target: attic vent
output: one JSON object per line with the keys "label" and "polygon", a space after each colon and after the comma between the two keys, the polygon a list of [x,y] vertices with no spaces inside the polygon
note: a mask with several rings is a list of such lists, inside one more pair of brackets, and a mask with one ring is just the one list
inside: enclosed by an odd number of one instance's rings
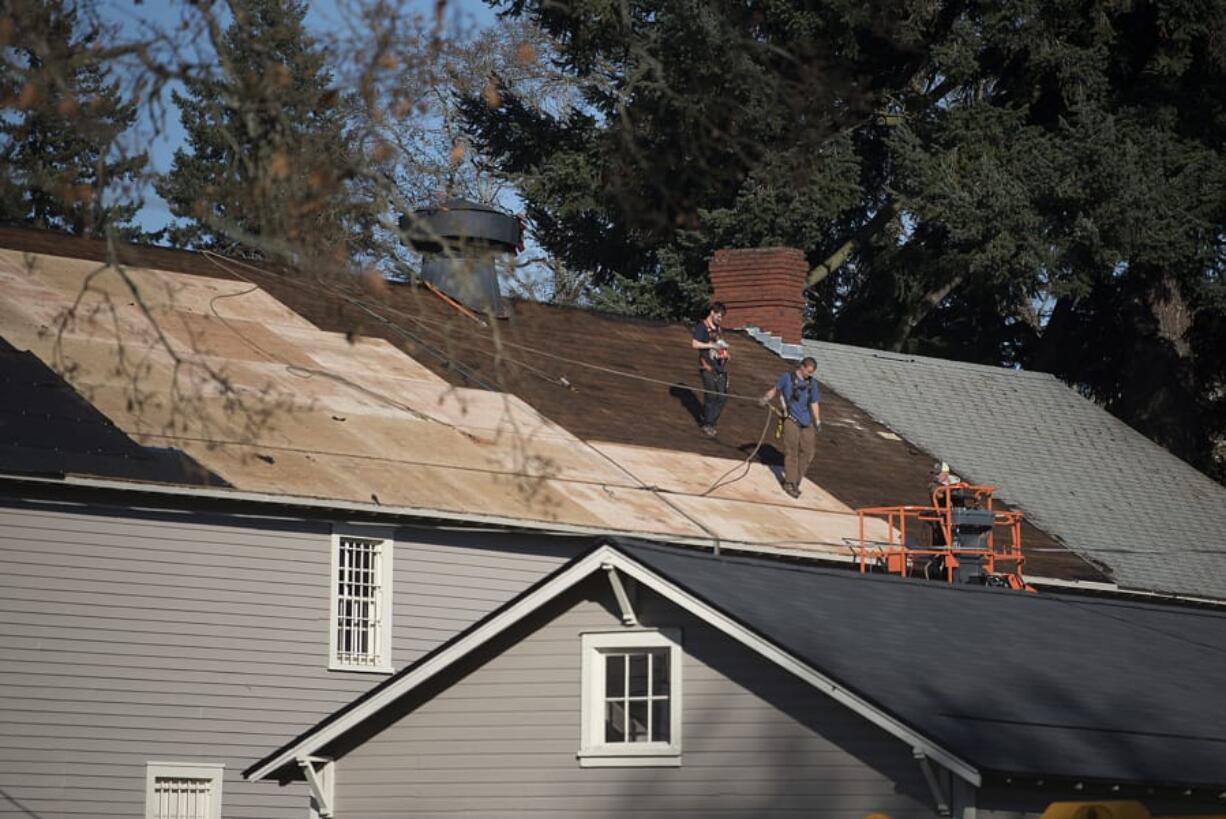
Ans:
{"label": "attic vent", "polygon": [[520,239],[519,220],[492,207],[462,199],[449,199],[435,207],[423,208],[401,218],[400,226],[411,246],[423,254],[420,277],[470,308],[498,316],[504,315],[494,262],[499,255],[516,252]]}
{"label": "attic vent", "polygon": [[171,762],[149,762],[146,766],[146,794],[145,819],[221,819],[222,788],[224,765]]}
{"label": "attic vent", "polygon": [[213,784],[210,779],[186,777],[160,777],[156,780],[154,793],[156,806],[154,816],[158,819],[210,819],[213,814]]}

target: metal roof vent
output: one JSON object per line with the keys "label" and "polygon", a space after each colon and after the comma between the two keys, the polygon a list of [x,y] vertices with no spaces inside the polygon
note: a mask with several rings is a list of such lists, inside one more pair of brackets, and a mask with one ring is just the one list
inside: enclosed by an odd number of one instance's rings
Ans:
{"label": "metal roof vent", "polygon": [[520,241],[520,224],[518,219],[487,205],[453,197],[437,205],[416,210],[412,216],[401,216],[400,226],[411,246],[423,254],[420,274],[423,279],[472,309],[501,317],[505,315],[494,263],[498,255],[516,252]]}

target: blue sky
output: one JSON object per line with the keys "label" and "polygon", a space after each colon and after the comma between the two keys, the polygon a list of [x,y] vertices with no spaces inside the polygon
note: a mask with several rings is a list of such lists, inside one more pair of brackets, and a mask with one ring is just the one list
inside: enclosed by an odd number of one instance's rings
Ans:
{"label": "blue sky", "polygon": [[[185,6],[182,0],[100,0],[97,8],[100,17],[105,21],[120,25],[127,36],[138,37],[143,26],[149,25],[172,30],[179,22]],[[160,128],[154,128],[152,120],[147,117],[138,126],[138,139],[147,140],[152,169],[160,173],[168,170],[175,150],[183,144],[185,138],[167,88],[165,96],[168,114]],[[497,24],[497,16],[482,0],[448,0],[446,10],[448,25],[464,30]],[[342,18],[335,0],[308,0],[307,27],[316,32],[336,31]],[[137,220],[144,229],[155,230],[165,226],[171,217],[167,206],[151,189],[145,193],[145,204]],[[434,0],[411,0],[410,7],[422,15],[433,16],[435,7]]]}

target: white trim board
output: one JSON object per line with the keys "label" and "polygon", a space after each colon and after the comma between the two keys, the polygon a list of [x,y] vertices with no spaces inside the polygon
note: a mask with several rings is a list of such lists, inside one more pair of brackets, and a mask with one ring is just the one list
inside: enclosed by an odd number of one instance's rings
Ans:
{"label": "white trim board", "polygon": [[480,623],[470,631],[460,635],[439,651],[405,670],[369,695],[341,717],[315,728],[263,764],[244,773],[244,778],[253,781],[265,778],[300,756],[316,756],[320,748],[393,703],[398,699],[497,636],[588,576],[594,571],[600,571],[602,562],[606,557],[607,546],[598,548],[524,595],[516,602]]}
{"label": "white trim board", "polygon": [[511,627],[608,564],[786,670],[915,749],[920,750],[977,788],[981,783],[980,773],[974,766],[837,683],[813,667],[687,593],[653,571],[630,558],[607,543],[595,549],[562,570],[419,663],[408,668],[339,717],[320,725],[243,774],[249,782],[266,778],[299,757],[317,755],[328,744]]}
{"label": "white trim board", "polygon": [[819,541],[798,542],[793,546],[780,546],[750,541],[725,540],[701,536],[688,536],[662,531],[648,531],[565,523],[533,518],[521,518],[472,512],[458,512],[432,508],[324,498],[199,486],[131,481],[70,475],[60,478],[0,473],[0,484],[8,483],[95,489],[173,498],[190,498],[286,507],[296,509],[324,510],[336,517],[338,512],[362,513],[408,520],[465,524],[523,532],[536,532],[559,536],[578,536],[633,539],[666,544],[696,546],[709,549],[784,556],[801,559],[853,565],[859,560],[850,542],[840,543]]}
{"label": "white trim board", "polygon": [[981,776],[976,768],[849,690],[839,685],[826,675],[676,586],[669,581],[638,563],[621,556],[620,570],[712,626],[783,668],[897,738],[922,751],[974,786],[981,786]]}

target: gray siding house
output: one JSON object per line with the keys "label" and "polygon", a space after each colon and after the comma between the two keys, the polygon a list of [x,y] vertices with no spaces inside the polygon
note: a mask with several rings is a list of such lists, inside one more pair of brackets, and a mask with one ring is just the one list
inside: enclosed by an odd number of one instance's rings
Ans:
{"label": "gray siding house", "polygon": [[[770,539],[818,540],[856,531],[855,512],[832,499],[776,513],[769,473],[761,469],[715,498],[685,484],[691,473],[714,478],[729,467],[727,460],[649,450],[621,451],[578,438],[509,393],[453,387],[389,341],[326,331],[255,286],[200,273],[226,268],[218,258],[160,252],[175,270],[66,253],[55,233],[0,231],[0,582],[0,816],[231,819],[301,816],[309,801],[302,786],[279,790],[245,782],[238,773],[253,760],[478,621],[575,554],[578,532],[709,539],[697,518]],[[633,455],[653,469],[650,484],[623,465]],[[847,557],[841,544],[810,549]]]}
{"label": "gray siding house", "polygon": [[[664,815],[682,817],[862,816],[880,812],[898,819],[935,816],[931,795],[909,748],[834,701],[815,702],[810,686],[709,625],[653,594],[640,594],[636,611],[647,631],[620,632],[623,626],[607,579],[597,575],[553,603],[521,627],[529,632],[484,662],[336,762],[335,815],[343,819],[440,816],[454,810],[477,818],[517,816],[620,817]],[[665,684],[657,667],[642,692],[662,695],[644,704],[643,713],[659,718],[665,702],[679,713],[674,756],[646,760],[662,767],[637,767],[638,758],[583,756],[584,645],[602,640],[629,652],[643,636],[662,634],[661,646],[676,646],[680,668]],[[615,693],[606,681],[604,695],[636,693],[635,680],[644,678],[631,655],[616,667],[631,679]],[[638,722],[632,699],[623,714]],[[645,729],[671,740],[664,726]]]}
{"label": "gray siding house", "polygon": [[420,657],[529,586],[576,551],[566,539],[400,525],[392,520],[356,525],[320,515],[242,504],[171,503],[147,492],[88,493],[5,480],[0,504],[0,816],[48,819],[167,816],[273,819],[304,816],[309,800],[303,785],[282,789],[246,783],[239,772],[255,758]]}
{"label": "gray siding house", "polygon": [[[1053,801],[1144,796],[1147,805],[1183,814],[1220,809],[1226,771],[1226,720],[1218,703],[1226,678],[1226,615],[1110,601],[1077,601],[892,578],[862,578],[839,571],[746,558],[727,558],[651,545],[611,542],[580,555],[496,612],[255,764],[245,776],[285,783],[307,776],[323,813],[341,819],[445,816],[676,816],[781,817],[785,816],[996,817],[1036,815]],[[1022,630],[1017,639],[987,638],[1008,622]],[[1068,642],[1034,638],[1061,629]]]}
{"label": "gray siding house", "polygon": [[[1057,797],[1116,787],[1189,808],[1211,801],[1224,766],[1212,751],[1226,736],[1205,691],[1222,691],[1220,618],[1091,604],[1023,603],[1024,595],[908,591],[923,585],[801,570],[807,560],[848,561],[855,510],[816,484],[796,503],[783,498],[764,463],[711,492],[741,457],[664,449],[656,438],[615,444],[565,429],[514,394],[457,387],[386,339],[347,338],[343,322],[326,331],[242,278],[210,279],[220,260],[149,250],[175,273],[138,260],[126,268],[169,335],[153,334],[115,275],[98,276],[98,247],[69,258],[58,236],[1,233],[0,374],[0,818],[251,819],[337,815],[754,815],[917,816],[995,808],[1033,812]],[[885,429],[870,429],[845,405],[842,466],[829,472],[831,486],[855,472],[862,492],[900,489],[928,458]],[[615,390],[594,382],[572,393],[570,375],[548,382],[597,427],[648,428],[676,406],[670,390],[641,401],[620,417],[586,411]],[[956,653],[933,653],[933,638],[959,625],[988,623],[1005,611],[1024,616],[1011,635],[1034,653],[981,652],[982,632],[958,633]],[[680,545],[785,554],[777,565],[697,560]],[[664,551],[591,551],[591,537],[622,535],[670,544]],[[87,279],[97,303],[60,337],[52,330]],[[1102,649],[1133,644],[1165,651],[1121,664]],[[1152,734],[1136,733],[1116,713],[1142,713]],[[971,708],[1004,691],[1008,700],[988,714]],[[643,328],[619,330],[620,344],[641,344]],[[1140,702],[1112,680],[1160,694]],[[864,451],[875,453],[873,474],[859,474]],[[1110,734],[1120,751],[1083,740]],[[1191,655],[1163,641],[1184,633]],[[1093,657],[1112,675],[1070,661]],[[1168,676],[1137,675],[1145,660]],[[1108,635],[1086,624],[1125,624]],[[177,390],[185,406],[158,402]]]}

